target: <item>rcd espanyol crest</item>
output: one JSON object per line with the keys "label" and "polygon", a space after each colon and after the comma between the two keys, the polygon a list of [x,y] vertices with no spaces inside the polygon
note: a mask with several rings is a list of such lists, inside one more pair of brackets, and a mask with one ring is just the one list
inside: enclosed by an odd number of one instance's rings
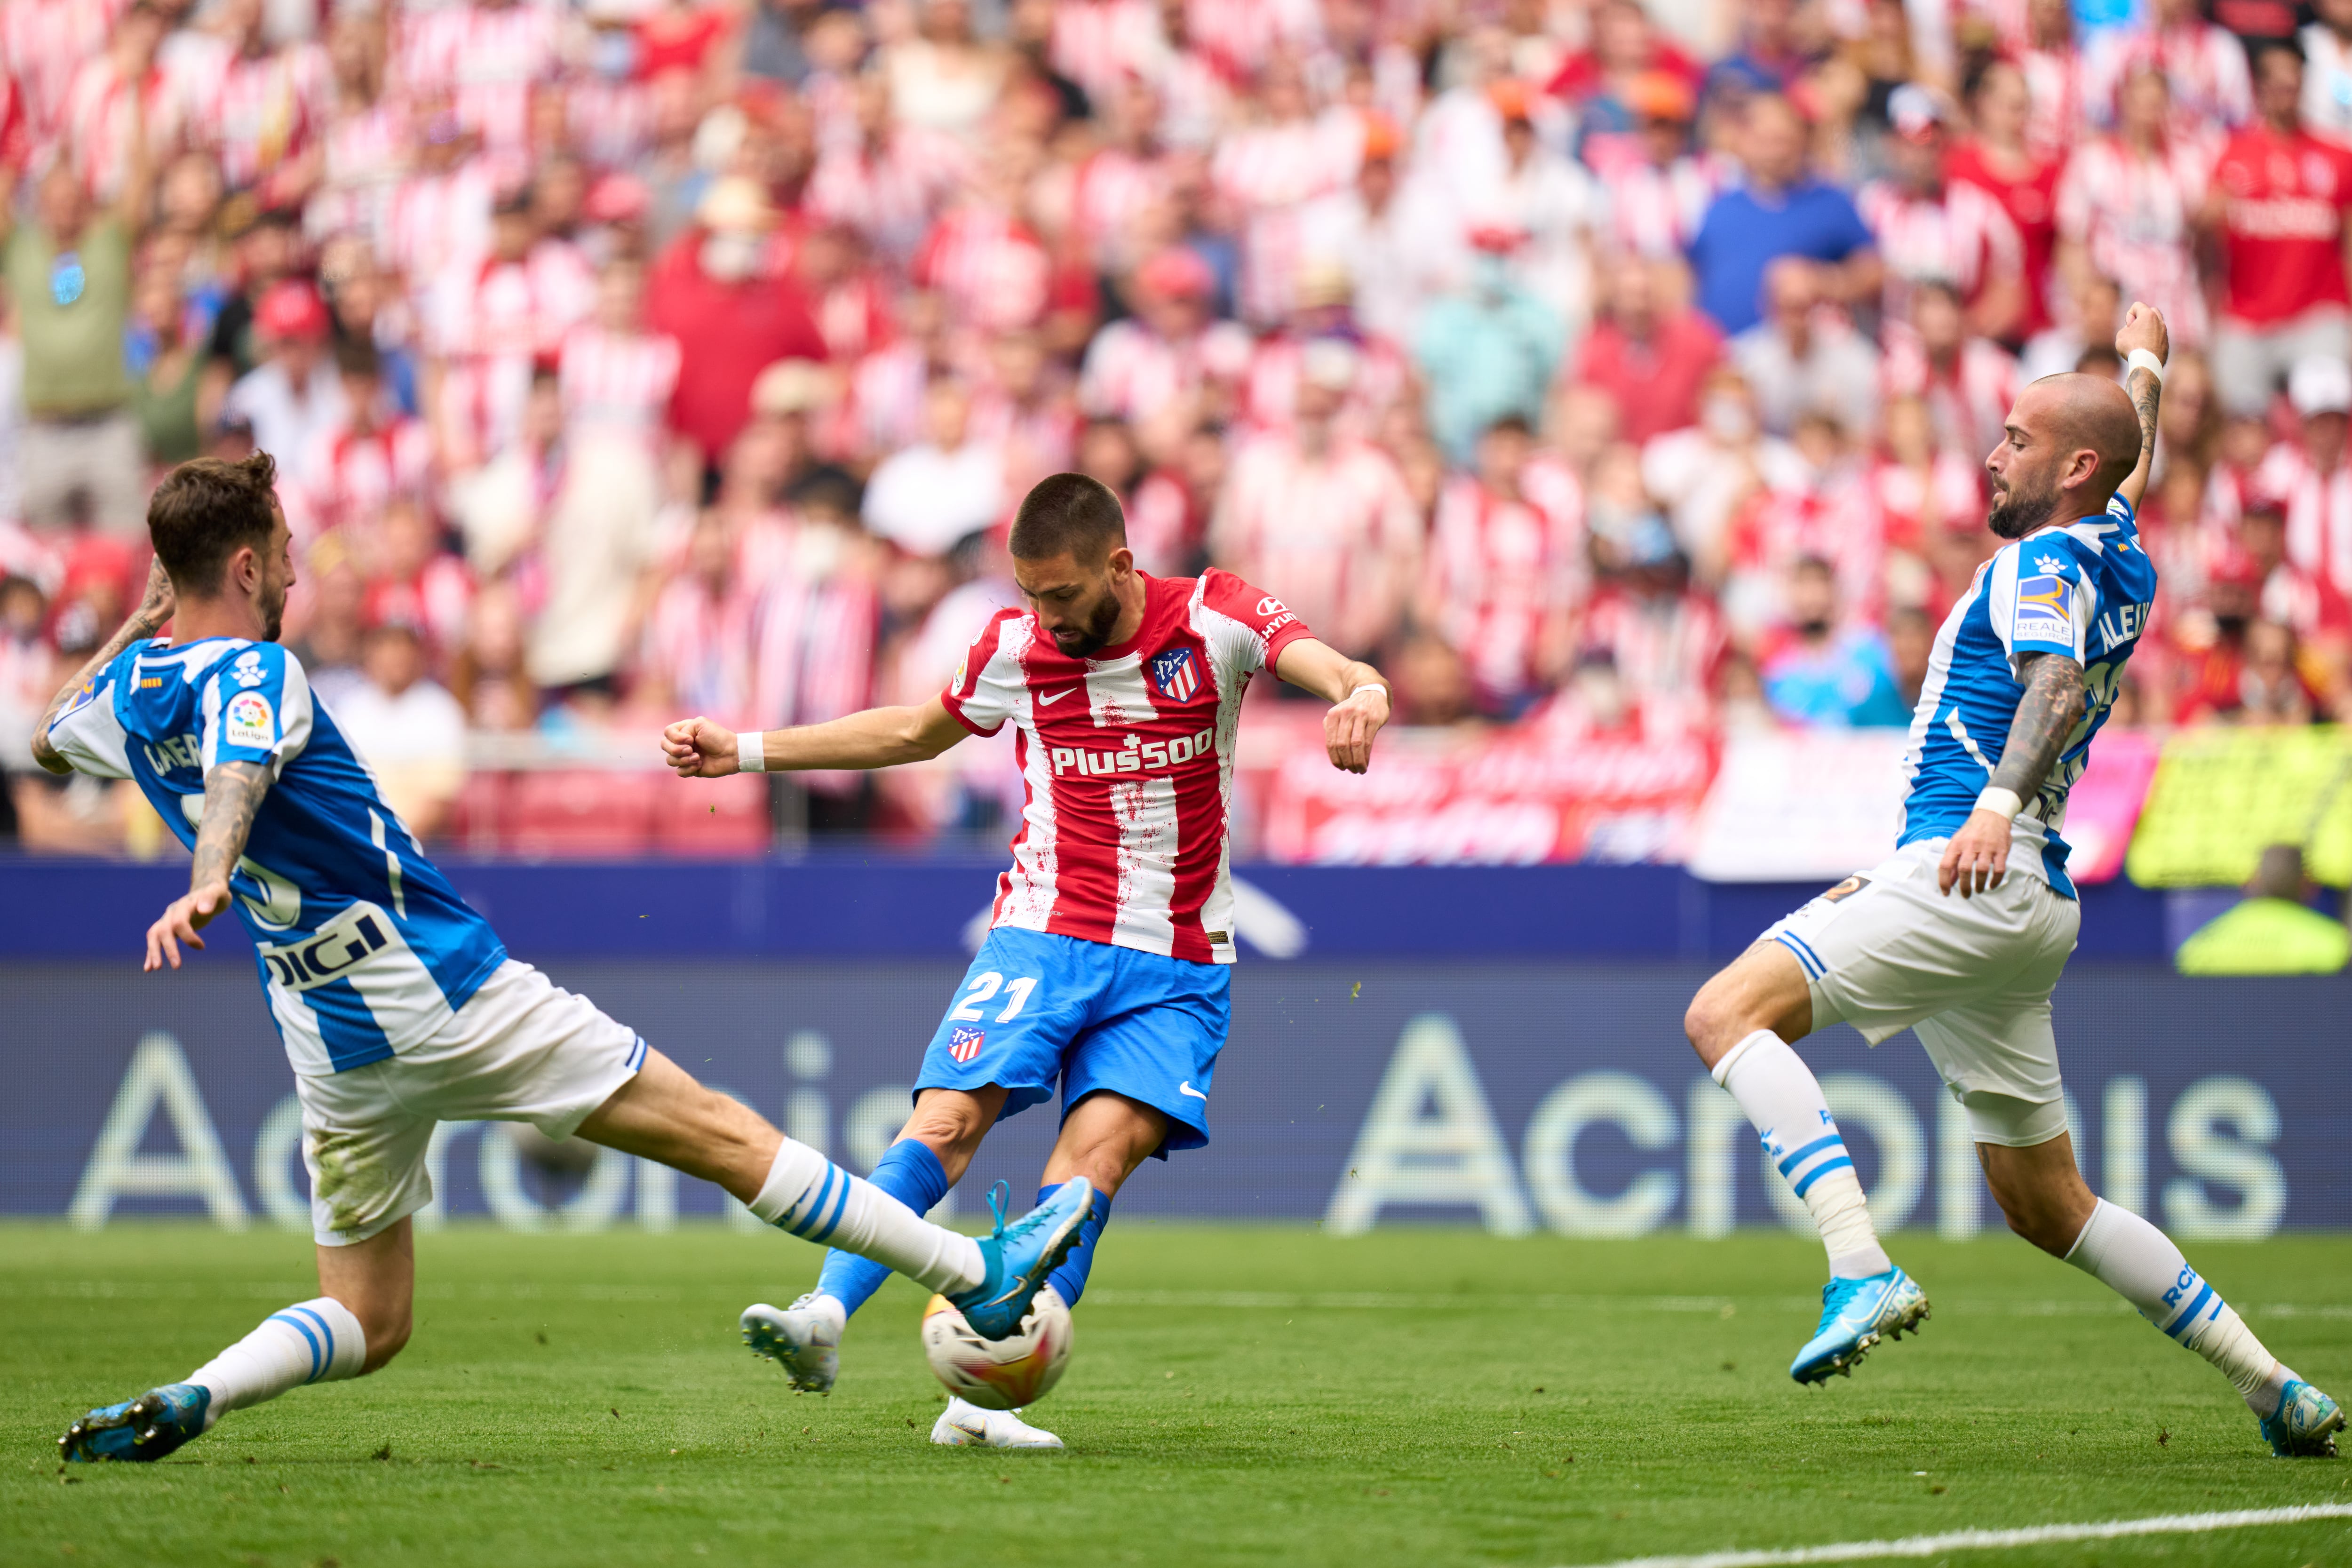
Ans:
{"label": "rcd espanyol crest", "polygon": [[1188,647],[1170,649],[1152,657],[1150,666],[1154,683],[1161,693],[1171,700],[1179,703],[1190,700],[1200,688],[1200,665],[1193,649]]}

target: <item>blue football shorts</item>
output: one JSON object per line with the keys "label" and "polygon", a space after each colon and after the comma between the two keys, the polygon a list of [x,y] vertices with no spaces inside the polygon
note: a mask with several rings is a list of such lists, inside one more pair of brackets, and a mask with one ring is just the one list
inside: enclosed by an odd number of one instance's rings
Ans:
{"label": "blue football shorts", "polygon": [[1066,936],[1003,927],[991,931],[927,1049],[915,1091],[936,1088],[972,1091],[993,1083],[1008,1089],[999,1121],[1051,1100],[1059,1085],[1065,1112],[1095,1091],[1112,1091],[1162,1111],[1171,1124],[1158,1157],[1209,1142],[1207,1110],[1216,1060],[1227,1036],[1230,1017],[1230,966],[1182,960]]}

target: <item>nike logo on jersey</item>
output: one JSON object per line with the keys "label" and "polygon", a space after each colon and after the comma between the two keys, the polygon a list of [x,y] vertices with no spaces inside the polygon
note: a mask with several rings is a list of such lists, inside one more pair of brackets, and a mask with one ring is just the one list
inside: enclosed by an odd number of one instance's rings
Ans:
{"label": "nike logo on jersey", "polygon": [[1180,1082],[1180,1095],[1199,1099],[1204,1101],[1209,1098],[1206,1093],[1192,1087],[1187,1079]]}
{"label": "nike logo on jersey", "polygon": [[1064,689],[1049,696],[1040,694],[1035,700],[1036,706],[1040,708],[1052,705],[1075,691],[1076,687]]}

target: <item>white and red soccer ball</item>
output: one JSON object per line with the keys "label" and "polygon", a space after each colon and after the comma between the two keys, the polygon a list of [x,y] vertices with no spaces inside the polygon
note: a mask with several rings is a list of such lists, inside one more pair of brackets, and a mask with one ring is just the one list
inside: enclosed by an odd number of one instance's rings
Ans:
{"label": "white and red soccer ball", "polygon": [[1048,1287],[1040,1290],[1029,1313],[1013,1334],[993,1342],[982,1337],[943,1296],[933,1295],[925,1309],[920,1331],[925,1354],[931,1370],[950,1393],[984,1409],[1020,1410],[1044,1396],[1058,1382],[1066,1364],[1072,1345],[1072,1315],[1056,1292]]}

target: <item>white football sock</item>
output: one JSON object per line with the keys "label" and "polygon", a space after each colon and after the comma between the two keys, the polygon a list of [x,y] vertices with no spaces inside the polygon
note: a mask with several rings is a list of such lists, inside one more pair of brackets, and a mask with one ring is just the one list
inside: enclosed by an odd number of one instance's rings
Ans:
{"label": "white football sock", "polygon": [[342,1380],[359,1375],[366,1361],[365,1335],[356,1317],[338,1300],[323,1297],[282,1309],[182,1381],[207,1388],[211,1396],[205,1417],[207,1430],[226,1412],[267,1401],[299,1384]]}
{"label": "white football sock", "polygon": [[2101,1199],[2064,1259],[2126,1298],[2152,1325],[2218,1367],[2258,1416],[2268,1417],[2276,1411],[2285,1383],[2295,1374],[2274,1358],[2222,1298],[2189,1265],[2178,1247],[2148,1220]]}
{"label": "white football sock", "polygon": [[867,1182],[838,1168],[811,1147],[785,1136],[763,1186],[748,1206],[761,1220],[818,1244],[840,1248],[877,1261],[936,1292],[952,1293],[971,1289],[982,1281],[986,1268],[976,1240],[929,1223],[903,1203]]}
{"label": "white football sock", "polygon": [[1871,1278],[1894,1267],[1877,1238],[1854,1168],[1814,1076],[1789,1045],[1769,1030],[1759,1030],[1738,1042],[1712,1068],[1715,1080],[1731,1092],[1759,1133],[1767,1154],[1807,1206],[1822,1238],[1833,1278]]}

